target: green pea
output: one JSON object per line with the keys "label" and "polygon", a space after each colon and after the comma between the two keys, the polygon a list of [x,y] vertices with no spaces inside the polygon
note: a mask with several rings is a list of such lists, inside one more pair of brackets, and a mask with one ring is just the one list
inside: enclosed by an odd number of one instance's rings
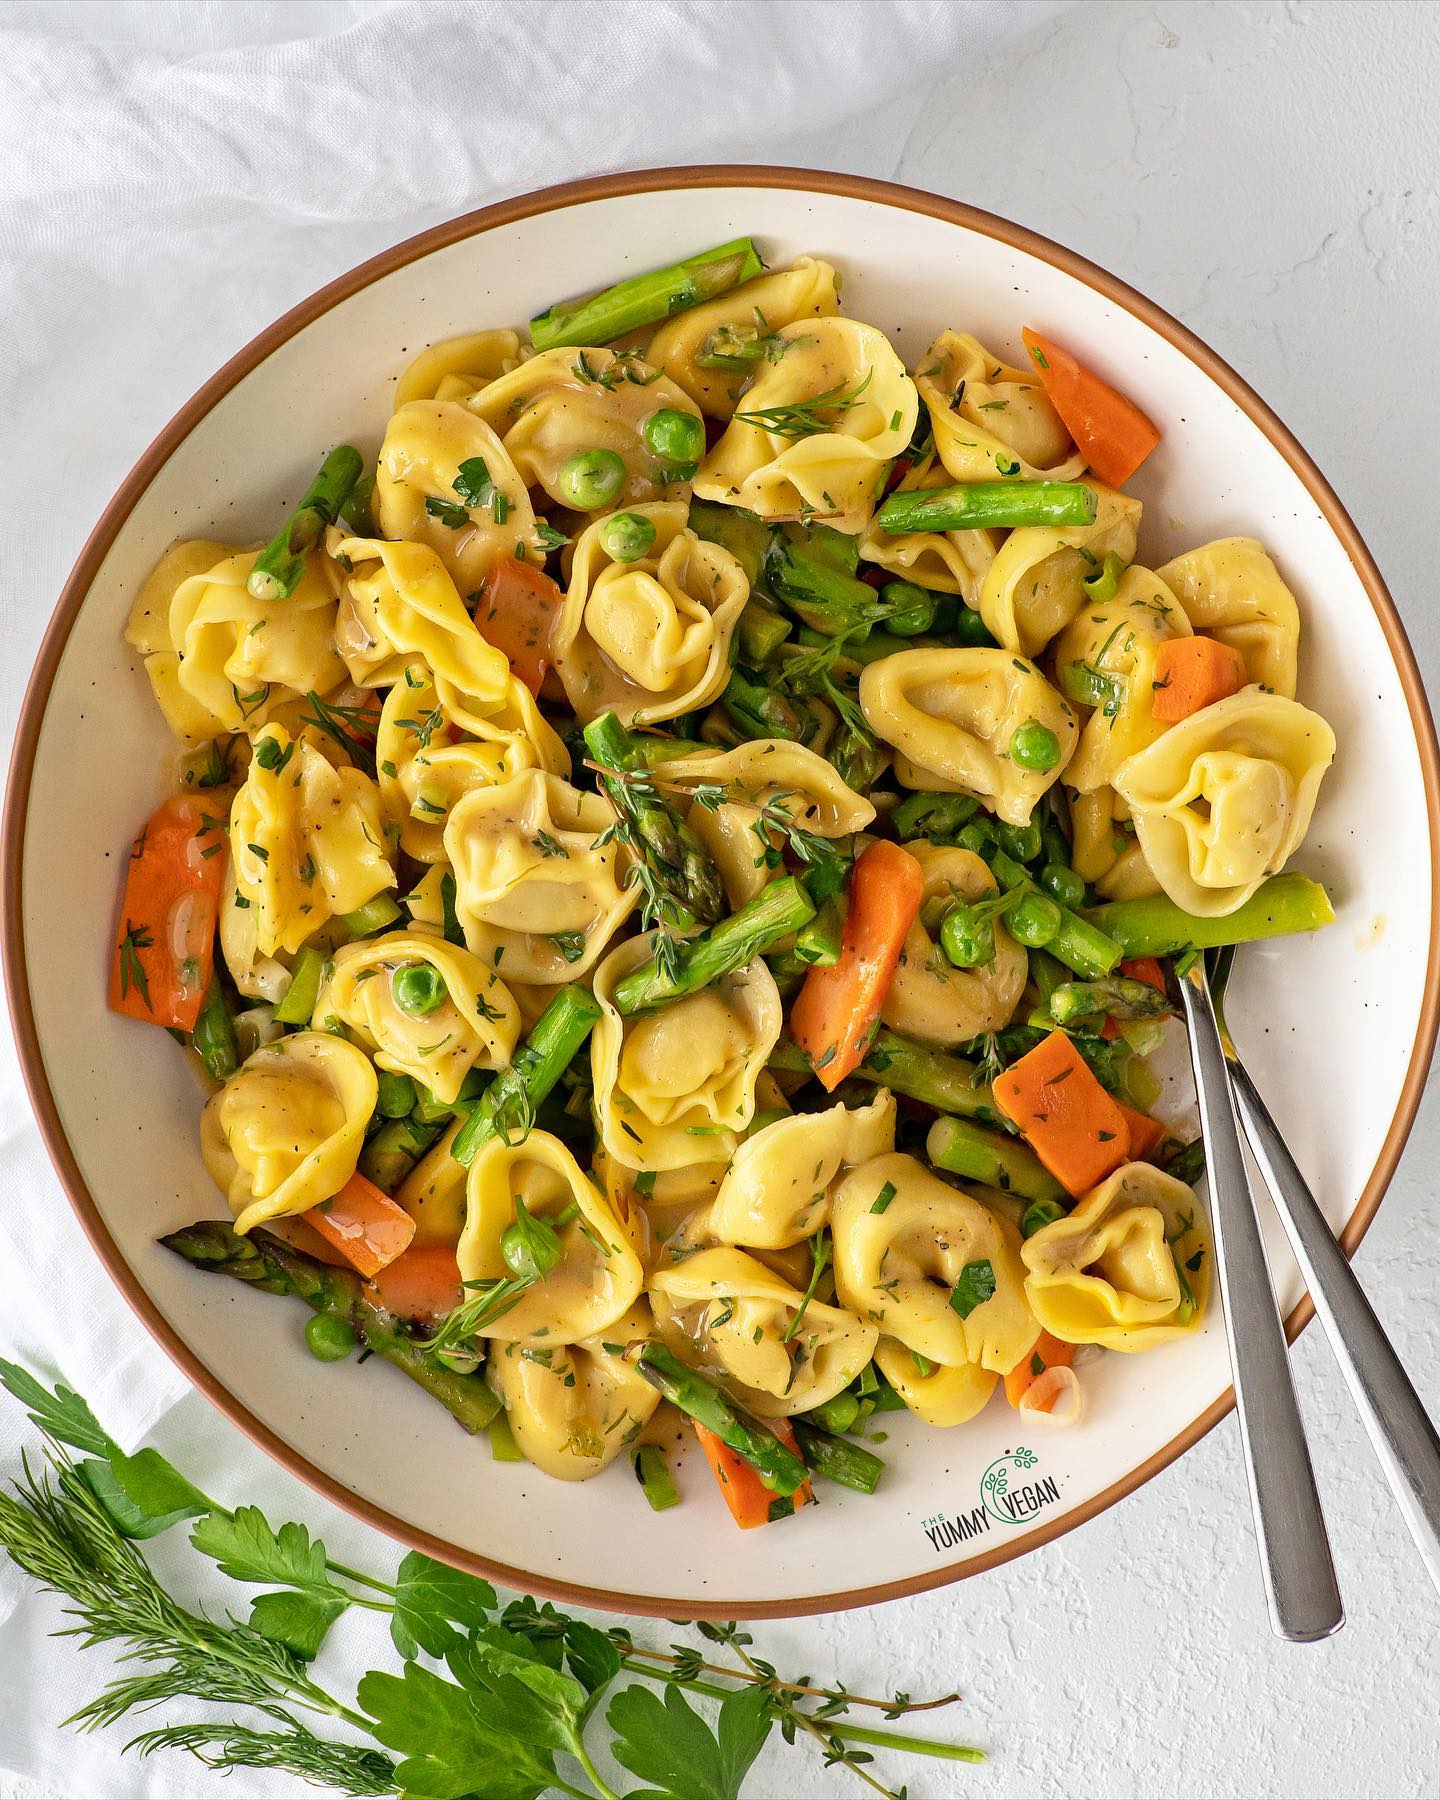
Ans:
{"label": "green pea", "polygon": [[1028,948],[1044,949],[1058,934],[1063,924],[1063,914],[1054,900],[1034,889],[1023,894],[1009,910],[1007,922],[1011,935],[1020,943]]}
{"label": "green pea", "polygon": [[563,502],[579,511],[597,511],[606,507],[619,496],[626,478],[625,464],[617,453],[608,449],[594,449],[572,456],[560,469],[558,484]]}
{"label": "green pea", "polygon": [[880,601],[889,611],[884,623],[893,634],[904,637],[918,636],[932,628],[936,615],[936,597],[913,582],[897,579],[885,583],[879,590]]}
{"label": "green pea", "polygon": [[515,1196],[515,1221],[502,1232],[500,1243],[502,1258],[513,1277],[530,1281],[542,1280],[559,1262],[562,1252],[560,1241],[554,1226],[545,1220],[531,1215],[521,1198]]}
{"label": "green pea", "polygon": [[600,542],[606,553],[616,562],[624,563],[642,559],[651,549],[656,539],[656,526],[648,518],[632,513],[618,513],[609,517],[600,528]]}
{"label": "green pea", "polygon": [[1043,840],[1040,825],[1033,819],[1027,825],[1019,826],[996,820],[994,828],[995,837],[1003,849],[1018,862],[1029,864],[1037,861],[1042,852]]}
{"label": "green pea", "polygon": [[1065,1208],[1056,1200],[1040,1200],[1032,1203],[1025,1211],[1021,1220],[1022,1237],[1029,1238],[1045,1227],[1065,1215]]}
{"label": "green pea", "polygon": [[1021,767],[1029,770],[1043,772],[1053,769],[1060,761],[1060,747],[1057,735],[1038,721],[1031,719],[1017,727],[1010,739],[1009,752],[1011,759]]}
{"label": "green pea", "polygon": [[446,986],[439,972],[431,964],[404,964],[395,970],[391,979],[391,991],[396,1004],[404,1011],[414,1017],[423,1017],[435,1011],[446,997]]}
{"label": "green pea", "polygon": [[946,915],[941,928],[941,944],[947,958],[955,967],[968,968],[986,964],[993,960],[995,952],[993,926],[990,918],[983,915],[977,917],[973,908],[959,904]]}
{"label": "green pea", "polygon": [[673,464],[693,464],[699,461],[705,449],[705,431],[701,420],[692,414],[673,408],[665,408],[654,413],[643,425],[643,438],[647,448],[658,458]]}
{"label": "green pea", "polygon": [[986,625],[980,613],[962,604],[958,609],[953,627],[950,634],[960,647],[996,647],[996,641]]}
{"label": "green pea", "polygon": [[346,1359],[358,1343],[356,1332],[344,1320],[328,1314],[316,1313],[308,1319],[304,1328],[305,1341],[310,1353],[322,1362],[333,1362]]}
{"label": "green pea", "polygon": [[408,1076],[377,1068],[377,1110],[382,1117],[390,1119],[406,1118],[416,1103],[416,1090],[414,1082]]}
{"label": "green pea", "polygon": [[1061,906],[1072,910],[1083,906],[1086,896],[1086,883],[1073,869],[1065,865],[1051,862],[1045,865],[1039,876],[1040,883]]}

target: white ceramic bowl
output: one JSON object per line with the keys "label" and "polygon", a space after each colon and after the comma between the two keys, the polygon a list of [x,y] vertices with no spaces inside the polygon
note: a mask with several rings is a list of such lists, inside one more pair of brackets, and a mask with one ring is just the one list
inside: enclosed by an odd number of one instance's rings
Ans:
{"label": "white ceramic bowl", "polygon": [[[1053,333],[1136,399],[1165,435],[1135,485],[1146,505],[1140,557],[1150,564],[1216,535],[1253,534],[1267,543],[1302,602],[1301,696],[1335,724],[1340,754],[1297,865],[1328,883],[1339,919],[1321,935],[1243,952],[1230,1011],[1238,1041],[1333,1223],[1351,1248],[1373,1214],[1413,1118],[1436,1032],[1433,896],[1440,799],[1435,738],[1415,664],[1379,575],[1344,510],[1291,436],[1236,375],[1165,313],[1075,255],[1008,223],[932,196],[851,178],[747,167],[615,176],[505,202],[415,238],[339,280],[278,322],[220,371],[148,450],[99,523],[63,595],[33,675],[15,751],[3,840],[8,992],[32,1095],[51,1153],[89,1235],[129,1300],[180,1365],[247,1433],[331,1498],[406,1541],[515,1586],[625,1611],[730,1616],[832,1609],[917,1591],[993,1565],[1074,1527],[1157,1471],[1221,1417],[1231,1401],[1221,1329],[1140,1357],[1108,1356],[1088,1371],[1089,1417],[1067,1433],[1024,1428],[1001,1402],[950,1433],[888,1418],[887,1479],[873,1498],[827,1487],[823,1505],[776,1529],[735,1533],[697,1456],[682,1469],[683,1508],[650,1515],[624,1463],[582,1488],[492,1459],[439,1409],[383,1364],[321,1366],[303,1349],[300,1308],[194,1272],[154,1244],[158,1233],[224,1210],[196,1150],[197,1088],[172,1043],[105,1011],[102,971],[123,847],[162,793],[171,745],[121,630],[138,581],[177,535],[250,542],[268,535],[328,445],[379,441],[397,374],[423,344],[481,326],[521,321],[584,278],[597,286],[743,232],[757,237],[772,263],[817,251],[843,270],[847,311],[886,330],[911,362],[945,324],[1016,353],[1022,322]],[[1298,1328],[1300,1284],[1277,1239],[1272,1245]]]}

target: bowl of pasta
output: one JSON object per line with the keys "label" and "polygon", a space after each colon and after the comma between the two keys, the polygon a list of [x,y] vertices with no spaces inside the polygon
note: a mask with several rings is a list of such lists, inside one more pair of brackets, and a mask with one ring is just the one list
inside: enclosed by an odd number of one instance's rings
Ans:
{"label": "bowl of pasta", "polygon": [[[857,1605],[954,1580],[1043,1544],[1127,1493],[1195,1441],[1231,1404],[1196,1134],[1162,964],[1238,942],[1232,1027],[1335,1227],[1352,1248],[1376,1208],[1412,1121],[1436,1029],[1434,729],[1395,608],[1348,516],[1284,426],[1202,343],[1124,284],[1033,233],[947,200],[851,178],[748,167],[619,175],[502,203],[397,246],[288,314],[218,373],[147,452],[98,525],[62,598],[26,698],[7,803],[5,960],[19,1047],[49,1149],[95,1248],[160,1342],[246,1432],[333,1499],[417,1547],[515,1586],[629,1611],[750,1616]],[[1308,1315],[1277,1239],[1292,1330]]]}

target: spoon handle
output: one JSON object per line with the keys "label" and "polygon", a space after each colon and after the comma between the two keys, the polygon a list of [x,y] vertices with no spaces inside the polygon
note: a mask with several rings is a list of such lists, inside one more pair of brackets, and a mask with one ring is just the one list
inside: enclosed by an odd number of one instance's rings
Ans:
{"label": "spoon handle", "polygon": [[1264,1582],[1273,1629],[1283,1638],[1302,1643],[1327,1638],[1343,1625],[1344,1615],[1310,1458],[1292,1382],[1287,1347],[1240,1144],[1224,1054],[1208,988],[1189,975],[1177,982],[1186,1018],[1210,1184],[1217,1271],[1222,1292],[1238,1414]]}
{"label": "spoon handle", "polygon": [[1274,1198],[1301,1272],[1392,1492],[1434,1584],[1440,1590],[1440,1437],[1252,1079],[1237,1060],[1229,1067],[1236,1103],[1257,1163]]}

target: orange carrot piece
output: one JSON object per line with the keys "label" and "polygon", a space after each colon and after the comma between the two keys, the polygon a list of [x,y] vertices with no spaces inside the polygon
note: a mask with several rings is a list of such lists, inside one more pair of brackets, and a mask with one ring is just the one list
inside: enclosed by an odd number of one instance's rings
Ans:
{"label": "orange carrot piece", "polygon": [[382,1306],[397,1317],[436,1323],[459,1305],[464,1296],[454,1249],[450,1244],[413,1245],[375,1273],[368,1284],[369,1293]]}
{"label": "orange carrot piece", "polygon": [[484,639],[508,657],[514,673],[533,693],[538,693],[550,663],[551,640],[565,598],[561,589],[544,571],[515,557],[502,557],[486,577],[473,618]]}
{"label": "orange carrot piece", "polygon": [[192,1031],[212,975],[220,896],[226,869],[224,820],[212,817],[200,798],[178,797],[163,804],[142,829],[131,847],[110,969],[108,1003],[112,1010],[144,1021],[184,1031]]}
{"label": "orange carrot piece", "polygon": [[1101,1038],[1107,1041],[1112,1041],[1121,1035],[1120,1026],[1113,1016],[1107,1014],[1102,1022],[1099,1034]]}
{"label": "orange carrot piece", "polygon": [[1129,1160],[1136,1161],[1150,1160],[1155,1150],[1168,1135],[1167,1128],[1149,1115],[1120,1100],[1117,1104],[1126,1123],[1130,1136]]}
{"label": "orange carrot piece", "polygon": [[1095,475],[1112,487],[1118,487],[1132,476],[1160,441],[1159,429],[1129,399],[1081,365],[1069,352],[1027,327],[1021,333],[1050,401]]}
{"label": "orange carrot piece", "polygon": [[374,1184],[357,1171],[337,1194],[308,1210],[304,1216],[311,1228],[345,1257],[351,1266],[363,1276],[373,1277],[409,1248],[415,1232],[414,1218]]}
{"label": "orange carrot piece", "polygon": [[1063,1341],[1042,1330],[1035,1344],[1005,1376],[1004,1382],[1006,1398],[1012,1406],[1018,1407],[1023,1396],[1045,1370],[1052,1367],[1068,1367],[1072,1362],[1075,1350],[1075,1345]]}
{"label": "orange carrot piece", "polygon": [[1152,711],[1157,723],[1176,723],[1203,708],[1240,691],[1250,679],[1242,656],[1235,648],[1208,637],[1198,636],[1168,640],[1156,651]]}
{"label": "orange carrot piece", "polygon": [[790,1029],[794,1042],[807,1056],[821,1084],[831,1092],[860,1065],[872,1039],[908,933],[921,907],[925,878],[919,861],[897,845],[881,839],[869,845],[857,860],[851,875],[840,957],[832,966],[811,968],[791,1010]]}
{"label": "orange carrot piece", "polygon": [[1126,1161],[1130,1152],[1130,1131],[1120,1107],[1100,1084],[1068,1036],[1057,1029],[995,1080],[993,1090],[996,1106],[1015,1124],[1047,1169],[1072,1195],[1078,1197]]}
{"label": "orange carrot piece", "polygon": [[1119,973],[1128,978],[1143,982],[1164,995],[1166,991],[1164,975],[1158,959],[1152,956],[1123,960],[1119,966]]}
{"label": "orange carrot piece", "polygon": [[[735,1453],[704,1425],[691,1419],[697,1438],[734,1519],[740,1528],[749,1529],[764,1525],[813,1500],[813,1490],[808,1480],[785,1502],[784,1497],[765,1486],[753,1466]],[[800,1451],[794,1432],[786,1419],[771,1421],[775,1434],[799,1457]],[[781,1505],[786,1509],[772,1515],[771,1508]]]}

